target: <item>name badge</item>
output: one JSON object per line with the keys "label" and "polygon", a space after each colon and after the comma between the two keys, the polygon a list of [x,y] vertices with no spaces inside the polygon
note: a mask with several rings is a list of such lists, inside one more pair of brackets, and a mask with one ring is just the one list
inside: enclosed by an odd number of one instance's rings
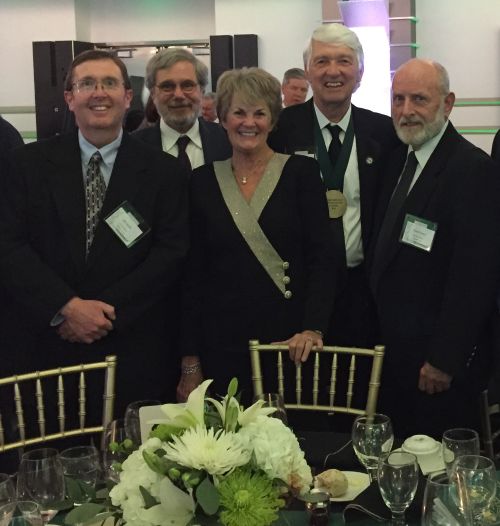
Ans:
{"label": "name badge", "polygon": [[410,214],[406,214],[400,239],[400,242],[404,243],[427,252],[431,251],[438,224]]}
{"label": "name badge", "polygon": [[312,158],[315,158],[315,153],[310,151],[305,150],[301,150],[299,151],[295,151],[294,154],[296,155],[300,155]]}
{"label": "name badge", "polygon": [[106,217],[105,221],[111,229],[128,249],[132,246],[146,235],[151,229],[140,215],[132,206],[131,204],[125,201]]}

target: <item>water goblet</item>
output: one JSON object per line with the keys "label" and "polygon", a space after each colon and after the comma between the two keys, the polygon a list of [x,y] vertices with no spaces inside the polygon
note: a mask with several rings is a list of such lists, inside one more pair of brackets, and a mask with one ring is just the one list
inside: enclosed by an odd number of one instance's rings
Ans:
{"label": "water goblet", "polygon": [[9,523],[16,506],[16,494],[14,485],[12,479],[8,474],[0,473],[0,526],[7,526]]}
{"label": "water goblet", "polygon": [[375,414],[372,416],[358,416],[353,423],[352,434],[352,442],[355,453],[358,459],[366,468],[371,482],[377,479],[376,475],[378,467],[379,457],[388,455],[391,450],[394,438],[393,434],[392,425],[389,417],[382,414]]}
{"label": "water goblet", "polygon": [[124,423],[124,419],[117,419],[109,423],[105,431],[103,443],[103,448],[102,452],[103,456],[103,467],[105,478],[117,482],[119,481],[120,465],[126,459],[128,455],[119,445],[123,443],[128,438]]}
{"label": "water goblet", "polygon": [[484,514],[488,511],[496,492],[496,469],[492,460],[487,457],[476,455],[462,455],[453,463],[452,474],[453,480],[456,485],[458,497],[458,505],[464,516],[467,525],[479,525],[484,524]]}
{"label": "water goblet", "polygon": [[127,435],[134,443],[138,447],[141,443],[141,430],[139,412],[140,408],[146,406],[154,406],[162,404],[157,400],[139,400],[131,403],[127,406],[124,419],[124,424]]}
{"label": "water goblet", "polygon": [[286,425],[288,424],[286,410],[283,398],[280,394],[276,393],[263,393],[254,397],[254,402],[260,400],[264,400],[263,407],[271,407],[276,408],[275,412],[268,416],[274,417],[279,419]]}
{"label": "water goblet", "polygon": [[[73,494],[72,496],[76,505],[81,504],[90,500],[98,478],[100,470],[100,462],[98,450],[93,446],[77,446],[65,450],[61,452],[60,457],[66,479],[72,479]],[[66,480],[68,494],[70,494],[69,488],[70,481]]]}
{"label": "water goblet", "polygon": [[405,524],[405,511],[413,500],[418,486],[419,472],[417,457],[413,454],[400,451],[391,452],[386,458],[380,458],[378,469],[378,482],[381,495],[384,502],[391,512],[392,518],[392,524]]}
{"label": "water goblet", "polygon": [[427,479],[423,501],[421,526],[461,526],[464,524],[462,515],[457,505],[457,495],[455,486],[445,471],[430,474]]}
{"label": "water goblet", "polygon": [[14,517],[13,516],[8,526],[43,526],[43,521],[39,505],[33,501],[29,501],[21,500],[17,502],[16,509],[16,513]]}
{"label": "water goblet", "polygon": [[65,495],[65,487],[63,469],[57,449],[51,448],[42,448],[33,450],[24,454],[20,464],[17,479],[17,495],[19,500],[31,500],[36,502],[40,507],[42,518],[45,523],[49,521],[57,512],[52,504],[62,501]]}
{"label": "water goblet", "polygon": [[444,431],[442,438],[442,446],[443,458],[448,476],[451,475],[453,463],[460,455],[479,455],[480,449],[480,445],[478,433],[474,429],[460,428],[455,428]]}

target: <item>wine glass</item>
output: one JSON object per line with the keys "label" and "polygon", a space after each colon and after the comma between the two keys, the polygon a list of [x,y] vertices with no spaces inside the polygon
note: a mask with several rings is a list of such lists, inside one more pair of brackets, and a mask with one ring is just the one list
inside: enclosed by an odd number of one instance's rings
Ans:
{"label": "wine glass", "polygon": [[391,511],[393,524],[405,524],[405,511],[413,500],[418,486],[419,472],[417,457],[413,454],[400,451],[391,452],[386,458],[380,458],[378,469],[378,482],[381,495],[386,505]]}
{"label": "wine glass", "polygon": [[452,476],[457,489],[459,507],[463,514],[468,525],[478,525],[483,524],[483,514],[487,512],[494,497],[496,492],[496,469],[493,461],[487,457],[476,455],[461,455],[453,465],[452,472]]}
{"label": "wine glass", "polygon": [[455,485],[453,484],[446,471],[433,473],[428,476],[424,493],[422,512],[422,526],[461,526],[464,522],[457,504],[457,498]]}
{"label": "wine glass", "polygon": [[16,494],[12,478],[8,474],[0,473],[0,526],[7,526],[9,523],[16,506]]}
{"label": "wine glass", "polygon": [[443,458],[448,476],[451,475],[453,463],[460,455],[479,455],[480,449],[480,445],[478,433],[474,429],[460,428],[456,428],[444,431],[442,438],[442,446]]}
{"label": "wine glass", "polygon": [[121,463],[127,458],[128,453],[123,450],[122,443],[128,438],[125,427],[124,419],[118,419],[110,422],[105,431],[103,443],[103,466],[105,478],[117,482],[119,481],[119,476],[121,468]]}
{"label": "wine glass", "polygon": [[58,451],[52,448],[43,448],[33,450],[24,454],[20,464],[17,479],[17,495],[19,500],[31,500],[36,502],[40,507],[42,517],[44,522],[48,522],[57,512],[54,508],[53,503],[64,500],[65,492],[64,474]]}
{"label": "wine glass", "polygon": [[9,526],[43,526],[43,522],[42,517],[39,506],[36,502],[32,501],[26,501],[22,500],[17,502],[16,509],[16,515],[10,520]]}
{"label": "wine glass", "polygon": [[385,415],[376,413],[372,416],[358,416],[353,423],[352,434],[352,442],[355,453],[359,461],[364,465],[368,472],[371,482],[377,479],[376,475],[378,467],[379,458],[386,455],[391,451],[394,438],[393,434],[392,425],[389,417]]}
{"label": "wine glass", "polygon": [[140,408],[146,406],[154,406],[162,404],[157,400],[141,400],[130,403],[127,407],[125,412],[124,423],[125,429],[128,437],[133,441],[136,446],[138,446],[142,443],[141,436],[141,431],[139,413]]}
{"label": "wine glass", "polygon": [[271,407],[276,408],[275,412],[268,416],[274,417],[279,419],[286,425],[288,424],[286,410],[283,398],[280,394],[276,393],[263,393],[254,397],[254,402],[260,400],[264,400],[263,407]]}
{"label": "wine glass", "polygon": [[[77,446],[65,450],[61,452],[60,457],[63,468],[64,475],[68,478],[73,479],[78,486],[77,490],[73,496],[75,504],[79,504],[89,501],[91,497],[89,490],[94,489],[100,472],[100,463],[98,450],[93,446]],[[68,492],[69,494],[69,487],[67,487]],[[69,486],[69,481],[66,485]]]}

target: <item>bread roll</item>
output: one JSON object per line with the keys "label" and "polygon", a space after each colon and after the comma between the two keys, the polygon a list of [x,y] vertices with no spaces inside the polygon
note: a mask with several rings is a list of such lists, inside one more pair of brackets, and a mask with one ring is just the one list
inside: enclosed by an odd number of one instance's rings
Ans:
{"label": "bread roll", "polygon": [[316,476],[316,483],[317,487],[322,489],[328,491],[332,497],[339,497],[345,494],[347,490],[348,485],[348,481],[344,473],[336,469],[329,469]]}

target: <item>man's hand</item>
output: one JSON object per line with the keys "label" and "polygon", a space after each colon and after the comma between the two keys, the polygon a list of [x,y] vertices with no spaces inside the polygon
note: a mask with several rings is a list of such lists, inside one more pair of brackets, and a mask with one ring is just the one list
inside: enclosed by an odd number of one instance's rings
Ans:
{"label": "man's hand", "polygon": [[420,371],[419,383],[418,386],[420,390],[430,394],[440,393],[449,389],[451,384],[452,378],[450,375],[434,367],[427,362],[425,362]]}
{"label": "man's hand", "polygon": [[84,300],[75,296],[62,308],[61,313],[66,319],[58,328],[58,333],[62,339],[72,342],[85,343],[90,344],[106,336],[113,328],[112,321],[116,319],[115,310],[113,306],[97,300]]}
{"label": "man's hand", "polygon": [[285,341],[279,342],[273,342],[273,344],[284,344],[288,345],[290,358],[296,364],[306,361],[313,346],[315,346],[322,350],[323,344],[322,336],[317,332],[310,330],[306,330],[296,334],[294,336]]}

